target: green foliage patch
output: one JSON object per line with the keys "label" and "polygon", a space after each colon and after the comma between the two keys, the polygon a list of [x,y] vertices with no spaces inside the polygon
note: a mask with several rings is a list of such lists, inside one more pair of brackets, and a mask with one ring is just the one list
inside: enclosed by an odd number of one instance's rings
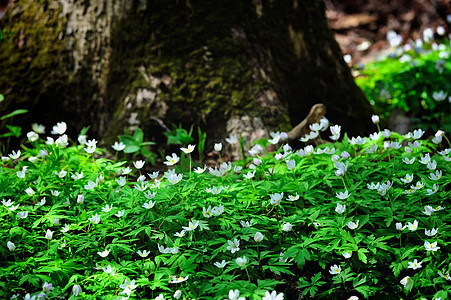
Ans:
{"label": "green foliage patch", "polygon": [[[220,166],[191,168],[191,155],[195,146],[181,147],[181,153],[167,156],[167,172],[145,171],[145,161],[117,162],[98,156],[106,152],[82,134],[76,143],[69,143],[65,123],[58,123],[53,129],[56,138],[41,139],[37,133],[28,134],[29,142],[22,145],[22,149],[3,156],[0,168],[0,257],[0,298],[44,295],[49,298],[118,299],[239,299],[295,299],[301,295],[326,299],[346,299],[350,297],[394,299],[447,298],[450,293],[450,215],[448,211],[451,150],[422,139],[423,131],[417,130],[405,137],[387,130],[373,134],[368,138],[349,138],[345,135],[342,141],[294,150],[287,145],[279,146],[276,153],[267,153],[257,144],[250,148],[248,161],[224,162]],[[190,169],[186,171],[179,168],[180,155],[188,156]],[[121,152],[127,146],[118,142],[113,149]],[[271,142],[277,144],[282,135],[274,134]],[[341,130],[334,126],[334,135]]]}
{"label": "green foliage patch", "polygon": [[393,49],[391,54],[382,59],[366,64],[355,81],[365,93],[378,114],[387,118],[394,110],[400,110],[405,112],[412,122],[412,127],[435,131],[440,128],[451,133],[450,99],[451,93],[451,63],[449,59],[451,52],[449,39],[443,39],[436,42],[431,40],[427,41],[418,40],[406,46]]}

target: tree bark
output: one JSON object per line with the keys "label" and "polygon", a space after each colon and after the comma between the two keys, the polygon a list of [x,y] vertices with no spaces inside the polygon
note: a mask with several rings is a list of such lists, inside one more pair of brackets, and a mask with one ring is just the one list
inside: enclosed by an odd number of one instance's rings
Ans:
{"label": "tree bark", "polygon": [[[0,104],[0,112],[27,104],[33,112],[26,121],[44,123],[48,126],[63,120],[70,123],[76,131],[84,126],[93,125],[90,135],[102,137],[108,145],[126,128],[141,127],[146,134],[146,138],[161,142],[165,141],[160,120],[169,127],[173,124],[181,124],[186,128],[197,124],[206,131],[211,144],[233,133],[240,133],[251,138],[261,138],[270,130],[288,131],[305,117],[314,103],[325,103],[328,117],[333,124],[341,124],[344,131],[354,135],[368,133],[370,126],[371,108],[365,96],[356,85],[326,22],[324,2],[316,0],[274,1],[270,0],[190,1],[159,1],[83,0],[38,1],[22,0],[15,3],[2,22],[15,33],[12,39],[0,45],[0,91],[7,100]],[[31,78],[16,75],[21,70],[25,70]],[[41,15],[33,18],[28,12]]]}

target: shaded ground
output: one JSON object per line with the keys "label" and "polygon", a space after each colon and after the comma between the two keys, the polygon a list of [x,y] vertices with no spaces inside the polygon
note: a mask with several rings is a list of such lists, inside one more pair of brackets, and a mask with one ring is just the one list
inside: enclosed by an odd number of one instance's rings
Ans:
{"label": "shaded ground", "polygon": [[[446,34],[450,33],[450,25],[447,21],[447,15],[451,15],[451,0],[324,0],[326,4],[326,12],[329,24],[335,33],[337,42],[339,43],[344,54],[352,54],[352,63],[361,62],[367,62],[382,53],[388,46],[386,39],[387,32],[391,30],[395,31],[403,36],[404,40],[420,38],[424,29],[429,27],[435,30],[439,26],[443,26],[446,30]],[[367,50],[359,51],[357,46],[366,41],[369,41],[371,45]]]}

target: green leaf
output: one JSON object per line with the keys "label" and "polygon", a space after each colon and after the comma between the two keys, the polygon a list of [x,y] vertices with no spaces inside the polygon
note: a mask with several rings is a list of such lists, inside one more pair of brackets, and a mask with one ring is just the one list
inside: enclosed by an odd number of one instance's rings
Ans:
{"label": "green leaf", "polygon": [[140,147],[136,145],[128,145],[130,146],[125,146],[127,147],[123,150],[124,152],[125,153],[135,153],[139,151],[140,149]]}
{"label": "green leaf", "polygon": [[26,113],[29,111],[25,109],[18,109],[8,114],[1,117],[0,120],[4,120],[17,115]]}
{"label": "green leaf", "polygon": [[134,136],[133,137],[136,142],[140,144],[143,142],[144,135],[143,131],[139,128],[137,127],[134,133]]}

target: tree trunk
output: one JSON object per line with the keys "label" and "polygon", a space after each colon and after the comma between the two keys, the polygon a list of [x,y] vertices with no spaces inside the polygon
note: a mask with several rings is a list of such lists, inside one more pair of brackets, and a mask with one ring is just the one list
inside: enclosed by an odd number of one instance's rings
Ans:
{"label": "tree trunk", "polygon": [[92,125],[90,136],[103,137],[108,145],[126,128],[141,127],[147,138],[160,142],[165,141],[160,120],[168,126],[181,123],[187,129],[193,124],[201,126],[213,143],[233,133],[242,133],[252,138],[261,138],[270,130],[288,131],[306,117],[314,103],[324,103],[327,107],[327,116],[332,123],[342,125],[343,130],[355,135],[368,132],[372,110],[365,96],[355,84],[332,33],[327,26],[324,3],[317,0],[268,1],[262,0],[198,1],[76,0],[44,1],[21,0],[16,2],[2,21],[2,26],[14,34],[10,40],[0,43],[0,93],[4,94],[6,100],[0,104],[0,111],[5,112],[21,106],[28,106],[32,112],[25,121],[44,123],[49,127],[58,121],[67,121],[77,131],[84,126]]}

